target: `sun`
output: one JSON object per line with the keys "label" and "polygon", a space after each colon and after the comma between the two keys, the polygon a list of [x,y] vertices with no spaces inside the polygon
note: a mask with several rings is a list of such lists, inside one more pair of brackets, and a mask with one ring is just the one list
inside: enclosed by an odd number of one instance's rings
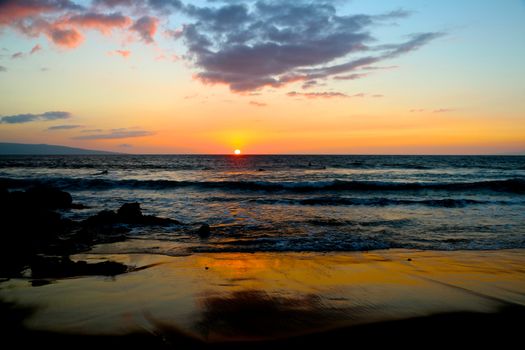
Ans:
{"label": "sun", "polygon": [[241,150],[237,149],[234,151],[235,156],[236,155],[240,155],[241,154]]}

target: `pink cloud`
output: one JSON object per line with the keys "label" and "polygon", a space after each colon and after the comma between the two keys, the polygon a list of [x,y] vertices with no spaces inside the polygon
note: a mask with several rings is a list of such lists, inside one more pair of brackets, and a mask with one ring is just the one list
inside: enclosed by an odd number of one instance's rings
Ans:
{"label": "pink cloud", "polygon": [[57,45],[67,48],[74,48],[78,46],[83,42],[84,38],[82,34],[74,28],[63,29],[57,26],[50,28],[46,33],[51,40]]}
{"label": "pink cloud", "polygon": [[115,50],[108,53],[111,55],[119,55],[125,58],[129,57],[131,55],[131,51],[127,50]]}
{"label": "pink cloud", "polygon": [[36,45],[31,49],[30,53],[31,55],[43,49],[42,48],[38,43],[37,45]]}
{"label": "pink cloud", "polygon": [[66,20],[67,23],[81,27],[93,29],[97,30],[106,35],[111,33],[112,29],[117,28],[123,28],[127,27],[131,24],[132,20],[128,17],[122,15],[118,13],[109,14],[109,15],[94,13],[87,13],[81,15],[73,16]]}
{"label": "pink cloud", "polygon": [[10,24],[24,18],[45,13],[61,12],[67,10],[75,10],[80,9],[82,7],[68,0],[42,0],[38,1],[32,0],[5,0],[0,2],[0,24]]}

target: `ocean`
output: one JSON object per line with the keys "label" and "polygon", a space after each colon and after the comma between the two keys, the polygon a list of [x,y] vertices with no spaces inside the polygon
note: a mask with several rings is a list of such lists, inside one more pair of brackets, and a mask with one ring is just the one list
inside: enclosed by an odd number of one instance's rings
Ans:
{"label": "ocean", "polygon": [[[126,241],[100,248],[106,253],[147,253],[176,256],[205,252],[309,252],[364,251],[394,248],[425,250],[484,250],[525,248],[525,156],[357,156],[303,155],[107,155],[85,156],[0,156],[0,183],[9,184],[10,188],[23,188],[37,184],[51,185],[72,193],[74,202],[86,205],[86,209],[65,211],[64,215],[73,219],[84,219],[104,209],[115,210],[125,202],[139,202],[144,213],[178,220],[185,224],[165,227],[134,227]],[[195,232],[203,222],[211,225],[212,235],[206,239],[200,238]]]}

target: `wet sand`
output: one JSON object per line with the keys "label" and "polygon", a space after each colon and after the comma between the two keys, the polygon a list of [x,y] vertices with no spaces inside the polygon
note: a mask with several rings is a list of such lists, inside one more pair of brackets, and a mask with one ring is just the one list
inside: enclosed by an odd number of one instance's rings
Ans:
{"label": "wet sand", "polygon": [[142,268],[134,272],[114,277],[83,277],[57,280],[34,288],[29,279],[14,279],[0,282],[0,299],[2,303],[2,332],[23,342],[60,345],[65,347],[94,346],[99,343],[154,347],[199,346],[242,346],[246,343],[264,346],[315,344],[334,344],[338,341],[348,341],[357,344],[392,342],[396,339],[402,342],[429,337],[444,343],[453,334],[464,342],[507,341],[518,335],[525,318],[525,250],[440,252],[431,251],[386,250],[370,252],[340,253],[238,253],[203,254],[177,257],[137,254],[118,255],[88,254],[76,255],[71,258],[92,261],[108,259]]}

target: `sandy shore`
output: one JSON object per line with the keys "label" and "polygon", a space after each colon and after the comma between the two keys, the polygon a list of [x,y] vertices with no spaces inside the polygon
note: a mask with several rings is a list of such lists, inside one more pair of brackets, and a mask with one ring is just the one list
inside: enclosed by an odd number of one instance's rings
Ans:
{"label": "sandy shore", "polygon": [[480,337],[491,335],[478,333],[488,326],[495,338],[508,331],[506,339],[513,335],[513,326],[523,324],[525,300],[525,250],[442,252],[426,251],[388,250],[384,251],[345,253],[311,253],[199,254],[181,257],[136,254],[120,255],[82,254],[72,258],[95,261],[109,259],[144,268],[115,278],[101,277],[84,277],[58,280],[35,288],[28,279],[12,279],[0,283],[0,299],[2,303],[2,332],[24,340],[24,335],[31,335],[31,341],[59,343],[77,342],[81,338],[84,345],[97,341],[148,345],[161,347],[181,344],[217,346],[239,344],[249,340],[258,344],[323,343],[344,339],[365,342],[386,342],[386,338],[373,339],[380,334],[398,338],[405,333],[414,339],[429,334],[449,333],[462,329],[461,335],[469,334],[468,330]]}

